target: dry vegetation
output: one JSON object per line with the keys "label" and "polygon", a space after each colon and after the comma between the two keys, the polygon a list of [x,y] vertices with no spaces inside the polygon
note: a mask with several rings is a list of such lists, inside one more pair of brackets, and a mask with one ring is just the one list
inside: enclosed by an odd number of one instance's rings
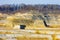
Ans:
{"label": "dry vegetation", "polygon": [[[16,25],[19,25],[17,26],[24,24],[22,25],[26,25],[26,28],[24,29],[36,29],[43,28],[47,28],[44,24],[43,20],[44,21],[45,20],[47,25],[49,25],[48,29],[49,28],[60,28],[60,15],[50,14],[45,14],[35,11],[37,12],[33,11],[29,11],[31,12],[22,13],[18,12],[14,14],[9,14],[11,15],[7,14],[4,14],[0,13],[0,19],[1,23],[0,21],[0,27],[6,29],[4,28],[9,29],[14,29],[15,25],[17,30],[18,29]],[[40,13],[40,14],[39,15],[39,13]]]}

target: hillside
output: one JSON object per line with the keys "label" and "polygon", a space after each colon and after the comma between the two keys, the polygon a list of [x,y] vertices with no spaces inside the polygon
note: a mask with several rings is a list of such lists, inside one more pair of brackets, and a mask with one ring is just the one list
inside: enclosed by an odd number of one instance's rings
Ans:
{"label": "hillside", "polygon": [[45,13],[51,12],[54,13],[59,13],[60,15],[60,5],[52,5],[54,4],[42,5],[43,4],[39,5],[41,4],[36,5],[38,4],[34,5],[28,5],[24,4],[16,5],[12,4],[14,5],[10,5],[6,4],[7,5],[0,5],[0,12],[3,13],[8,13],[12,14],[10,13],[21,12],[26,12],[32,10],[33,10]]}

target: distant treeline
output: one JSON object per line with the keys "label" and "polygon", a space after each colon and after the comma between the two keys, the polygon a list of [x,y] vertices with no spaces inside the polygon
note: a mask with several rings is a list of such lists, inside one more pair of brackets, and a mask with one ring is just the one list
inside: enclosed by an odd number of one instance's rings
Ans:
{"label": "distant treeline", "polygon": [[0,5],[0,12],[5,13],[10,13],[19,12],[23,11],[21,12],[25,11],[36,10],[40,12],[47,11],[52,11],[57,10],[55,11],[60,11],[60,5],[39,5],[41,4],[35,5],[29,5],[21,4],[19,5]]}

